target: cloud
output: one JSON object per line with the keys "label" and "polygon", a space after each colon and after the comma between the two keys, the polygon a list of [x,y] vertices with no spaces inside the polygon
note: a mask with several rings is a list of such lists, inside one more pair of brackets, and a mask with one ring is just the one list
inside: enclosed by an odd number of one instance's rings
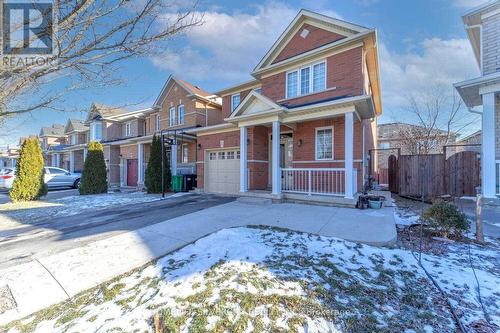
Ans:
{"label": "cloud", "polygon": [[472,8],[477,7],[489,1],[487,0],[453,0],[453,4],[457,7],[464,8]]}
{"label": "cloud", "polygon": [[451,93],[453,83],[478,76],[479,70],[470,45],[467,39],[448,39],[433,38],[423,40],[418,46],[418,51],[402,53],[391,52],[386,45],[380,44],[380,60],[383,100],[386,111],[404,107],[410,94],[415,94],[435,88],[448,89]]}
{"label": "cloud", "polygon": [[[215,9],[201,13],[204,19],[204,25],[190,29],[182,39],[183,46],[179,48],[166,50],[162,55],[153,58],[153,63],[161,69],[178,75],[188,80],[198,81],[216,79],[224,85],[231,84],[250,79],[249,74],[279,36],[298,13],[298,9],[281,2],[269,2],[263,5],[254,6],[254,13],[245,13],[241,12],[225,13]],[[324,14],[339,17],[335,12],[322,10]]]}

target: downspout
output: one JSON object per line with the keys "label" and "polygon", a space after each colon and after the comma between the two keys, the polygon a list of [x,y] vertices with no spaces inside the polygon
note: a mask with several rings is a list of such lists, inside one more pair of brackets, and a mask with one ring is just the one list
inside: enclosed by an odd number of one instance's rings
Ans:
{"label": "downspout", "polygon": [[205,126],[208,126],[208,113],[207,104],[206,101],[204,105],[205,107],[205,120],[206,118]]}
{"label": "downspout", "polygon": [[365,125],[363,121],[362,123],[362,178],[363,184],[361,184],[362,186],[362,192],[365,190],[364,185],[366,181],[365,177],[366,175],[365,169],[366,165],[365,159],[366,160],[365,141]]}

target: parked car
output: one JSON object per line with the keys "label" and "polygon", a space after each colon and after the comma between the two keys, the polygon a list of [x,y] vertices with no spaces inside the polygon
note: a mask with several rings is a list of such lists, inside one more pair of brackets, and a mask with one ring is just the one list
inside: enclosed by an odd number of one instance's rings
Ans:
{"label": "parked car", "polygon": [[[45,171],[44,180],[49,188],[68,187],[77,188],[80,186],[81,173],[72,173],[64,169],[59,168],[55,167],[45,167]],[[15,177],[15,169],[11,168],[7,168],[0,170],[0,188],[8,189],[12,188]]]}
{"label": "parked car", "polygon": [[13,188],[12,187],[15,176],[15,169],[11,168],[2,168],[4,169],[0,169],[0,188],[7,189]]}

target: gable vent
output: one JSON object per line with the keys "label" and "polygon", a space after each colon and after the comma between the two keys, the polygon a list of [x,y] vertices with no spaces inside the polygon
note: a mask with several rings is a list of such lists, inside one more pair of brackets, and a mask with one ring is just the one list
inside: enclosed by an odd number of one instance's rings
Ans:
{"label": "gable vent", "polygon": [[300,35],[302,38],[306,38],[308,36],[309,32],[309,30],[307,29],[303,29],[300,34]]}

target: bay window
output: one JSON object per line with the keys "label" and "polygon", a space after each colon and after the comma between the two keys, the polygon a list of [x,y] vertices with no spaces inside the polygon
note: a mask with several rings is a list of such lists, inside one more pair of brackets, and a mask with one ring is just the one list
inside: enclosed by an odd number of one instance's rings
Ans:
{"label": "bay window", "polygon": [[131,136],[131,123],[129,122],[125,124],[125,136]]}
{"label": "bay window", "polygon": [[287,72],[286,77],[286,98],[291,98],[312,93],[326,90],[326,61],[317,63]]}
{"label": "bay window", "polygon": [[102,138],[102,123],[99,121],[95,121],[97,122],[93,122],[90,127],[90,141],[100,141]]}
{"label": "bay window", "polygon": [[316,128],[316,147],[315,149],[316,153],[316,160],[328,160],[333,159],[333,127],[324,127],[322,128]]}

